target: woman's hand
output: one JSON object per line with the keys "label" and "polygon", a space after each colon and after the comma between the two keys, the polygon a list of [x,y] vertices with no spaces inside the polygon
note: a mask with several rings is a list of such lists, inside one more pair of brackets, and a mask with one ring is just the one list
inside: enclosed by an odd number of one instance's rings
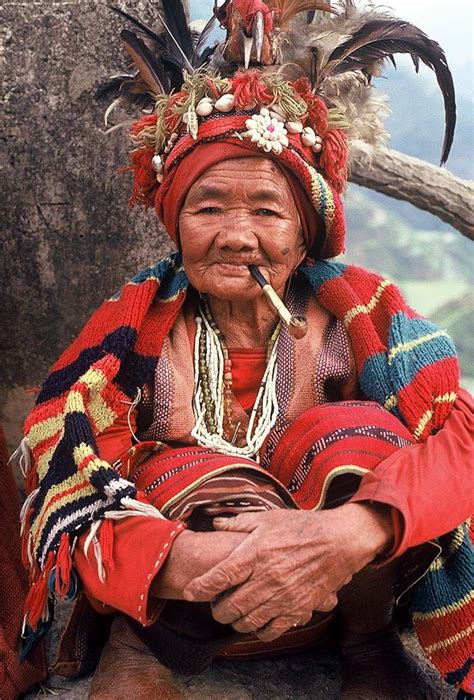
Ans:
{"label": "woman's hand", "polygon": [[195,532],[188,530],[183,530],[176,538],[165,563],[153,581],[150,592],[151,596],[163,599],[184,599],[184,590],[190,582],[226,559],[237,546],[245,539],[247,535],[235,532]]}
{"label": "woman's hand", "polygon": [[392,535],[389,511],[380,513],[366,504],[347,504],[332,510],[317,512],[278,510],[263,513],[243,514],[231,519],[217,519],[213,522],[216,529],[250,534],[225,560],[191,582],[184,591],[185,599],[195,601],[213,601],[213,616],[219,623],[230,624],[239,632],[255,632],[263,641],[271,641],[293,626],[305,624],[310,620],[314,611],[329,611],[337,605],[337,591],[351,580],[352,576],[390,546]]}

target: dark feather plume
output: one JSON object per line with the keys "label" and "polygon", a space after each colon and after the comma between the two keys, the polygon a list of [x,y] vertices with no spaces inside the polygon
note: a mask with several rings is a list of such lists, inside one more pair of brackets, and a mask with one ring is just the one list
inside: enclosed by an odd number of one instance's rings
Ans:
{"label": "dark feather plume", "polygon": [[107,7],[128,21],[134,26],[135,30],[147,36],[151,40],[160,44],[162,40],[160,36],[139,20],[128,13],[122,10],[117,6],[111,3],[107,3]]}
{"label": "dark feather plume", "polygon": [[155,57],[145,43],[134,33],[129,30],[122,30],[121,34],[121,38],[127,51],[130,55],[135,65],[139,72],[141,79],[145,84],[153,96],[166,92],[169,86],[167,77],[160,60]]}
{"label": "dark feather plume", "polygon": [[138,76],[138,72],[133,73],[123,73],[112,76],[106,81],[102,83],[98,86],[95,94],[97,99],[101,101],[107,101],[115,99],[121,96],[126,89],[127,85],[133,84]]}
{"label": "dark feather plume", "polygon": [[107,88],[114,97],[123,97],[135,106],[140,101],[139,94],[143,92],[143,104],[147,103],[146,93],[157,94],[173,90],[180,90],[184,80],[183,71],[192,72],[194,68],[205,64],[211,56],[214,49],[205,45],[216,21],[215,13],[198,36],[193,38],[181,0],[163,0],[161,4],[164,13],[157,13],[162,25],[159,34],[138,19],[112,3],[106,4],[110,9],[128,22],[134,31],[122,30],[121,37],[127,51],[131,57],[138,72],[135,78],[136,85],[130,85],[128,76],[123,86],[118,80]]}
{"label": "dark feather plume", "polygon": [[167,59],[173,62],[183,69],[192,70],[191,60],[193,53],[193,43],[192,36],[181,0],[162,0],[163,14],[158,13],[167,35]]}
{"label": "dark feather plume", "polygon": [[441,164],[446,162],[452,144],[456,120],[456,111],[454,87],[452,76],[447,64],[445,54],[439,45],[427,37],[420,29],[409,23],[400,20],[384,19],[374,19],[363,26],[348,40],[335,48],[320,71],[316,81],[320,85],[327,77],[357,69],[370,74],[373,64],[383,59],[391,58],[393,54],[404,53],[411,55],[416,71],[421,61],[434,71],[444,99],[445,117],[445,134],[441,157]]}
{"label": "dark feather plume", "polygon": [[198,67],[206,63],[210,57],[209,52],[210,47],[207,46],[208,39],[216,24],[217,20],[215,14],[213,14],[202,30],[197,36],[194,42],[194,47],[191,59],[191,63],[194,67]]}

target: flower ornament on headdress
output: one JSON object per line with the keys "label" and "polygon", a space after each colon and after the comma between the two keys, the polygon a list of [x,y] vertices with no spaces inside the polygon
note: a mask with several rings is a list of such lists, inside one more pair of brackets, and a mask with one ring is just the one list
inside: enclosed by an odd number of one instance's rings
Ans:
{"label": "flower ornament on headdress", "polygon": [[[135,175],[131,202],[141,202],[160,210],[167,184],[180,162],[202,144],[220,142],[240,144],[244,148],[276,159],[298,178],[326,230],[328,243],[323,253],[329,258],[343,250],[344,224],[340,195],[346,185],[350,142],[356,140],[372,144],[388,138],[382,123],[388,107],[371,85],[371,77],[378,74],[383,61],[397,53],[409,53],[417,69],[420,60],[435,72],[445,103],[445,136],[440,163],[446,162],[452,143],[456,117],[453,81],[442,49],[415,26],[373,8],[359,9],[353,0],[341,0],[332,6],[317,0],[227,0],[220,4],[215,0],[212,16],[199,33],[189,27],[181,0],[161,0],[162,13],[158,13],[162,29],[158,33],[114,5],[109,6],[133,27],[121,31],[122,41],[133,62],[135,71],[115,76],[99,89],[99,96],[113,100],[105,117],[119,104],[133,105],[148,113],[132,126],[131,168]],[[208,46],[209,37],[217,22],[227,31],[224,43]]]}

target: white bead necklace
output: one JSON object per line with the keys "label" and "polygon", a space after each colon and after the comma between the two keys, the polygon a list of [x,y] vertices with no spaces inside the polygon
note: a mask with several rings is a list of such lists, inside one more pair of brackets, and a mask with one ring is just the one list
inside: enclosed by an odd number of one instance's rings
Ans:
{"label": "white bead necklace", "polygon": [[[193,400],[193,409],[196,422],[191,434],[201,446],[229,455],[252,458],[258,462],[260,448],[276,421],[278,414],[278,403],[276,393],[277,361],[277,349],[279,333],[273,345],[254,405],[252,409],[246,434],[246,446],[239,447],[226,439],[224,429],[224,356],[219,338],[200,307],[200,315],[196,319],[196,334],[194,346],[194,366],[195,388]],[[201,336],[205,334],[206,357],[205,359],[208,370],[209,384],[211,399],[214,406],[214,418],[217,432],[211,432],[206,423],[206,404],[204,400],[203,384],[200,369],[200,352]],[[257,419],[260,408],[260,415]]]}

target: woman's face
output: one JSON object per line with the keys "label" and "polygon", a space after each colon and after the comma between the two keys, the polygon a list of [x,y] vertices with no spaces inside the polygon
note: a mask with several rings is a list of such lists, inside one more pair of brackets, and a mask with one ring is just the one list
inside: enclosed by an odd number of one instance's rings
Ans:
{"label": "woman's face", "polygon": [[179,217],[179,234],[184,266],[191,284],[202,293],[230,301],[249,301],[261,295],[261,290],[248,272],[248,264],[256,264],[276,291],[283,297],[286,281],[305,256],[305,249],[298,212],[287,180],[277,165],[266,157],[248,157],[224,161],[209,168],[193,185],[188,193]]}

